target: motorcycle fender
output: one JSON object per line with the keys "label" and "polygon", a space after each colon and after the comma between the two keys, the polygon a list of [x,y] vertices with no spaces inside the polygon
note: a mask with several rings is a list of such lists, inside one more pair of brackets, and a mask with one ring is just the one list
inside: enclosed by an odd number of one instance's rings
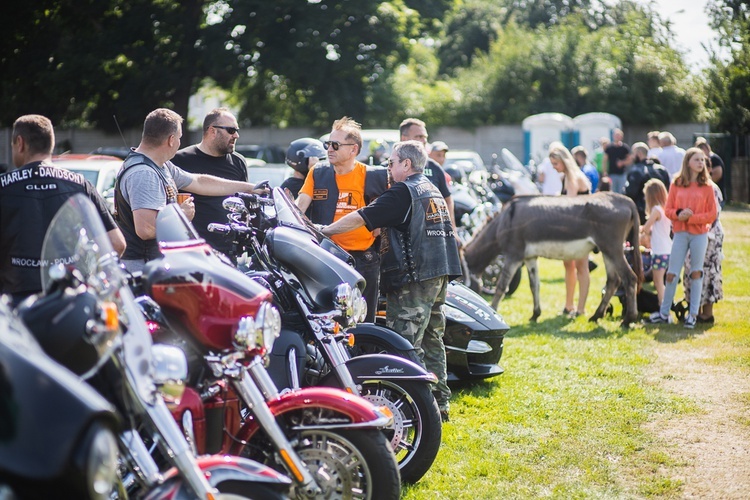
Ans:
{"label": "motorcycle fender", "polygon": [[[382,429],[392,424],[392,417],[383,413],[368,401],[337,388],[316,386],[303,388],[296,390],[283,392],[280,396],[267,402],[269,409],[276,418],[286,413],[307,409],[314,410],[323,409],[330,410],[334,414],[328,416],[325,422],[304,422],[299,424],[299,428],[354,429],[358,428],[371,429]],[[242,441],[249,441],[259,428],[258,420],[249,417],[244,423],[230,452],[234,454],[238,453],[243,445]]]}
{"label": "motorcycle fender", "polygon": [[[346,365],[352,377],[357,384],[370,380],[405,380],[432,384],[437,382],[437,377],[432,373],[425,370],[422,366],[401,357],[387,354],[368,354],[346,360]],[[321,379],[322,385],[338,384],[333,371]]]}
{"label": "motorcycle fender", "polygon": [[388,343],[398,351],[408,352],[415,349],[410,342],[394,330],[384,326],[372,323],[362,323],[346,331],[355,335],[355,346],[358,339],[365,340],[369,338],[376,338]]}
{"label": "motorcycle fender", "polygon": [[[291,480],[287,477],[270,468],[252,460],[226,455],[211,455],[196,458],[197,465],[207,478],[210,485],[216,487],[220,484],[227,481],[238,482],[244,482],[271,487],[285,493],[291,485]],[[180,475],[178,470],[173,467],[165,473],[165,480],[158,486],[150,491],[145,500],[165,499],[174,500],[186,500],[195,498],[194,493]]]}

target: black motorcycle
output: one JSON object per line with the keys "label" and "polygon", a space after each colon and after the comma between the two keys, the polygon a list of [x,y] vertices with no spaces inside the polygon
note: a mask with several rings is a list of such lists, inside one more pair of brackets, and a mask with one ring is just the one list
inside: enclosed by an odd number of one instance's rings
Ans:
{"label": "black motorcycle", "polygon": [[11,310],[7,296],[0,296],[0,499],[12,492],[11,498],[53,498],[108,499],[117,488],[117,441],[115,435],[120,423],[114,408],[92,388],[80,382],[77,376],[48,357],[20,320]]}
{"label": "black motorcycle", "polygon": [[274,346],[269,371],[278,387],[296,388],[302,385],[325,385],[343,388],[376,404],[387,406],[394,415],[394,424],[388,433],[398,461],[403,482],[415,482],[424,475],[436,457],[441,439],[441,424],[439,410],[431,391],[435,376],[410,359],[386,354],[351,356],[350,341],[356,345],[358,332],[403,340],[396,332],[375,324],[358,324],[365,317],[366,305],[362,295],[365,280],[347,261],[351,256],[315,230],[280,189],[275,188],[269,198],[240,194],[225,200],[225,206],[232,214],[231,224],[211,224],[208,229],[229,235],[247,256],[238,262],[248,275],[273,292],[275,304],[282,314],[282,332]]}

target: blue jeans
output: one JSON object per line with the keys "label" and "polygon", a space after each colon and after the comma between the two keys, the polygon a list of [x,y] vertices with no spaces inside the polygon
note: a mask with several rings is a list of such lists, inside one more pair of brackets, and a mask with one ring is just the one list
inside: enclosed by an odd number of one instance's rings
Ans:
{"label": "blue jeans", "polygon": [[696,317],[700,308],[703,277],[703,264],[708,242],[708,234],[695,235],[684,231],[675,233],[667,273],[667,278],[672,275],[671,281],[667,279],[664,296],[660,310],[661,315],[665,317],[669,315],[675,294],[679,276],[684,263],[688,250],[690,250],[690,275],[696,271],[700,272],[700,278],[690,278],[690,301],[689,314]]}
{"label": "blue jeans", "polygon": [[617,193],[624,194],[625,190],[626,182],[626,173],[620,174],[608,174],[611,181],[611,191]]}

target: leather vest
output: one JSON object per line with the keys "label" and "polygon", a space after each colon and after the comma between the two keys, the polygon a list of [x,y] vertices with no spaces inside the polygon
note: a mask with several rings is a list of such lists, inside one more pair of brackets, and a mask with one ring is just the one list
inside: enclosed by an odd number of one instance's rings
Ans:
{"label": "leather vest", "polygon": [[407,285],[445,276],[452,279],[462,274],[456,242],[447,206],[444,199],[435,185],[424,174],[415,174],[404,180],[411,194],[411,220],[407,231],[401,231],[395,228],[388,228],[381,244],[381,251],[384,255],[381,264],[381,289],[386,292],[397,290]]}
{"label": "leather vest", "polygon": [[122,258],[124,260],[138,260],[149,261],[161,256],[156,239],[142,240],[136,233],[132,208],[123,196],[120,187],[120,183],[125,172],[132,167],[139,165],[147,165],[156,171],[163,182],[167,203],[175,203],[177,190],[173,180],[167,178],[161,170],[148,156],[132,151],[124,161],[123,166],[118,173],[115,184],[115,218],[125,238],[127,246]]}
{"label": "leather vest", "polygon": [[[314,185],[313,190],[313,199],[311,203],[309,217],[313,223],[328,225],[333,222],[339,194],[334,167],[327,163],[314,167],[313,172]],[[366,172],[364,194],[365,203],[368,204],[387,189],[387,168],[379,166],[366,166]]]}

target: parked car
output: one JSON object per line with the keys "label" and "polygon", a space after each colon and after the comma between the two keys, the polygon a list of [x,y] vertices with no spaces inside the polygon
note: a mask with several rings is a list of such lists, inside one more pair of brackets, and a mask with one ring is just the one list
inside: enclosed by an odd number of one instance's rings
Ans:
{"label": "parked car", "polygon": [[270,182],[271,187],[279,187],[286,178],[292,176],[294,170],[285,164],[267,164],[263,162],[248,160],[248,165],[247,169],[248,175],[248,180],[253,183],[256,183],[260,181],[267,180]]}
{"label": "parked car", "polygon": [[235,144],[235,151],[242,155],[248,160],[253,159],[261,160],[267,163],[280,164],[284,164],[286,151],[282,147],[274,145],[251,145]]}
{"label": "parked car", "polygon": [[95,186],[97,190],[104,198],[111,212],[114,212],[114,184],[117,173],[122,164],[123,160],[115,156],[91,154],[63,154],[65,155],[54,156],[52,160],[54,165],[80,174]]}
{"label": "parked car", "polygon": [[449,150],[446,154],[446,159],[443,168],[447,168],[454,164],[461,166],[465,173],[468,174],[466,170],[467,162],[470,162],[473,166],[473,170],[487,170],[483,160],[477,152],[469,150]]}
{"label": "parked car", "polygon": [[96,155],[103,155],[114,156],[118,158],[124,159],[131,151],[131,149],[127,147],[124,146],[120,147],[98,147],[89,154]]}

